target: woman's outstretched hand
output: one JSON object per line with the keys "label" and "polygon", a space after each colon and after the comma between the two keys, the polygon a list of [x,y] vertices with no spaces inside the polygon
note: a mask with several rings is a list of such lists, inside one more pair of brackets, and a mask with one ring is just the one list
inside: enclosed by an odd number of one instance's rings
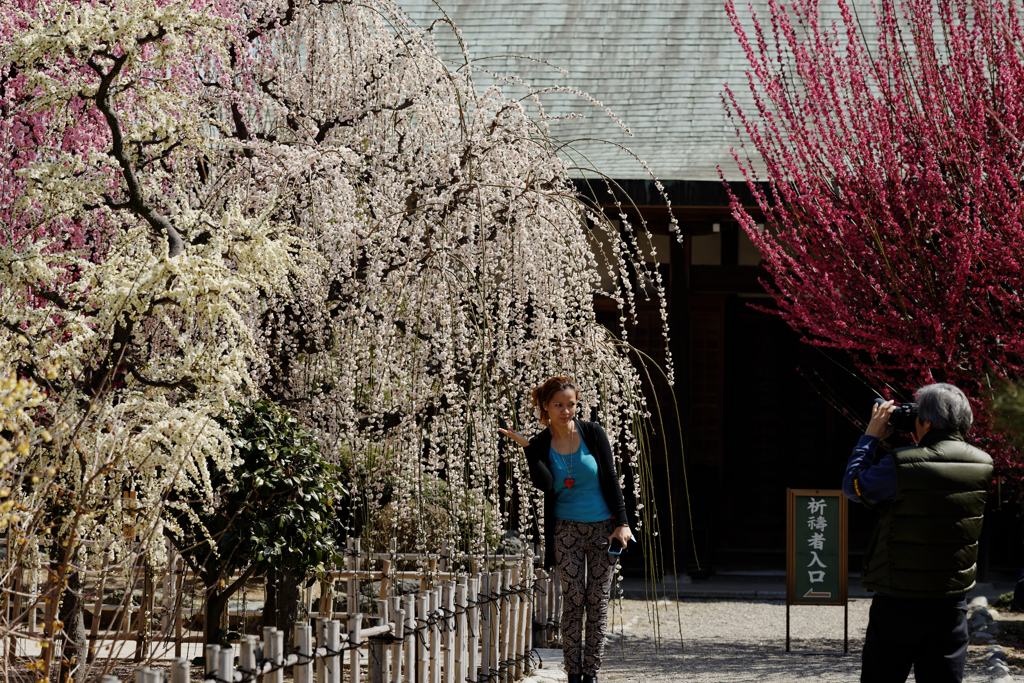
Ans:
{"label": "woman's outstretched hand", "polygon": [[529,444],[529,440],[523,435],[517,431],[503,428],[499,428],[498,431],[508,437],[512,439],[525,449]]}

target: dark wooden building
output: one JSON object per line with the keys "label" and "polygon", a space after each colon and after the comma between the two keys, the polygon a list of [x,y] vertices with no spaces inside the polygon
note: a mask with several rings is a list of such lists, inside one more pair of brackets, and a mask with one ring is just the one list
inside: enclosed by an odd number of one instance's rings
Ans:
{"label": "dark wooden building", "polygon": [[[723,177],[746,205],[751,204],[731,150],[742,144],[721,103],[726,82],[741,94],[746,88],[746,62],[721,3],[642,0],[447,0],[441,3],[461,31],[471,55],[492,73],[519,75],[534,87],[561,86],[579,88],[607,105],[615,118],[572,94],[545,94],[547,114],[585,116],[551,123],[552,135],[572,142],[564,154],[580,168],[597,169],[614,179],[636,205],[625,209],[634,224],[641,214],[655,236],[660,268],[667,288],[679,418],[676,422],[671,391],[662,379],[655,378],[653,391],[666,418],[662,434],[653,435],[653,463],[657,477],[659,514],[666,539],[669,511],[676,522],[671,536],[679,571],[685,566],[695,574],[725,568],[784,568],[786,488],[839,488],[847,458],[861,431],[843,414],[869,415],[873,392],[848,371],[846,359],[828,355],[808,344],[771,310],[775,307],[759,281],[766,276],[758,251],[733,219]],[[665,357],[658,307],[642,309],[630,335],[632,343],[655,359]],[[853,504],[850,513],[851,568],[856,568],[870,528],[871,514]],[[403,6],[425,26],[438,11],[430,0],[411,0]],[[670,201],[681,235],[671,233],[665,202],[641,161],[657,175]],[[437,44],[461,64],[461,49],[445,31],[435,29]],[[989,526],[1001,535],[1016,527],[1010,514]],[[602,314],[608,327],[617,327],[618,314],[609,304]],[[608,207],[608,216],[617,219],[620,208]]]}

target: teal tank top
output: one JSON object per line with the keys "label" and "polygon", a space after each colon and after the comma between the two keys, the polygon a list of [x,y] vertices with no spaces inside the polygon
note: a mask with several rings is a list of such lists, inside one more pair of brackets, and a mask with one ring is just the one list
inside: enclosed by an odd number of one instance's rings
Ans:
{"label": "teal tank top", "polygon": [[580,522],[596,522],[606,520],[613,516],[605,501],[600,487],[597,462],[581,438],[579,450],[570,455],[564,455],[551,448],[549,454],[549,460],[554,481],[554,490],[556,495],[555,512],[556,518]]}

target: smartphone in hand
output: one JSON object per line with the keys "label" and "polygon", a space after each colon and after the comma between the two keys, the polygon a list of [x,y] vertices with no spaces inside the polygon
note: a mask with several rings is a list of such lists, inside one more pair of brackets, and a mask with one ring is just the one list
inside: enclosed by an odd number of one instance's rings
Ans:
{"label": "smartphone in hand", "polygon": [[621,555],[623,548],[621,541],[617,538],[613,538],[609,544],[608,549],[608,553],[612,555]]}

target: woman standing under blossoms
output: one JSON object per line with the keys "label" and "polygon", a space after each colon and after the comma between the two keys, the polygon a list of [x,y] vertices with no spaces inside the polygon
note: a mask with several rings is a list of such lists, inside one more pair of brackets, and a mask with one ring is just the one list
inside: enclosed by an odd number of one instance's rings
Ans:
{"label": "woman standing under blossoms", "polygon": [[[560,572],[563,594],[561,626],[565,669],[571,683],[596,683],[603,653],[608,604],[616,556],[609,553],[614,538],[624,547],[632,537],[607,435],[599,423],[576,420],[578,389],[568,377],[552,377],[532,391],[532,402],[545,429],[529,440],[515,430],[499,429],[525,449],[532,481],[545,495],[545,566],[550,569],[553,559]],[[583,644],[584,611],[586,618],[586,640]]]}

